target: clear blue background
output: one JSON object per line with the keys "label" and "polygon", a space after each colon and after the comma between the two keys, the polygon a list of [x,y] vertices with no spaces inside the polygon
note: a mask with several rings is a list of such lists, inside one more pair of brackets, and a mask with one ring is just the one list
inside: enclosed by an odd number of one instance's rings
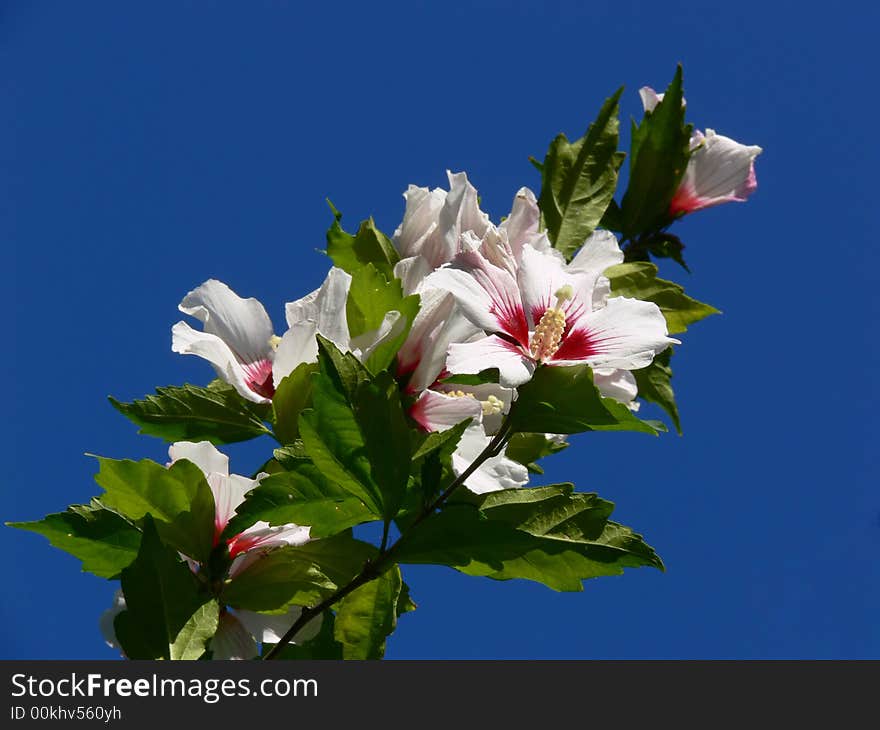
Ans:
{"label": "clear blue background", "polygon": [[[691,328],[675,357],[675,382],[686,435],[585,435],[548,467],[547,480],[569,479],[618,503],[616,518],[644,533],[668,563],[667,574],[645,569],[588,583],[581,594],[557,594],[539,585],[474,579],[443,568],[405,569],[419,609],[403,618],[387,652],[392,658],[782,658],[880,657],[878,562],[880,527],[875,434],[877,391],[877,95],[868,71],[875,67],[877,10],[867,3],[828,7],[769,3],[351,3],[319,8],[302,3],[8,2],[0,10],[0,293],[3,315],[2,520],[34,519],[98,493],[88,452],[117,457],[164,459],[163,443],[143,436],[107,404],[107,394],[131,400],[159,385],[210,380],[208,364],[170,352],[170,331],[181,296],[210,276],[264,302],[280,330],[284,303],[316,287],[329,264],[321,254],[331,198],[351,226],[371,213],[389,234],[402,217],[406,184],[443,185],[445,169],[467,170],[494,220],[505,214],[520,185],[539,186],[527,155],[541,156],[555,133],[579,137],[605,97],[624,83],[623,118],[640,114],[638,86],[664,87],[682,61],[690,121],[766,149],[758,161],[759,190],[750,202],[699,213],[678,225],[694,275],[663,268],[725,313]],[[96,619],[111,600],[113,585],[78,571],[78,563],[37,536],[0,527],[4,587],[0,613],[0,656],[29,658],[114,657],[99,635]],[[234,470],[246,474],[261,462],[269,442],[231,447]]]}

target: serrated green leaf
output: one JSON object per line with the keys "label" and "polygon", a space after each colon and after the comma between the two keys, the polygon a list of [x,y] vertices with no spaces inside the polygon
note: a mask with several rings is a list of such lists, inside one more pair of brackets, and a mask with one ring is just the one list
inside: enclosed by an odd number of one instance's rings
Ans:
{"label": "serrated green leaf", "polygon": [[641,123],[633,128],[630,158],[630,171],[628,187],[621,204],[622,230],[625,237],[634,238],[641,234],[660,229],[671,220],[669,214],[670,203],[684,173],[690,153],[689,144],[692,126],[684,123],[682,72],[680,64],[673,80],[667,89],[662,100],[651,113],[646,114]]}
{"label": "serrated green leaf", "polygon": [[[213,600],[208,592],[202,592],[195,576],[173,547],[163,544],[151,516],[144,518],[143,537],[137,558],[121,572],[121,585],[127,608],[115,618],[114,624],[117,637],[127,657],[131,659],[167,659],[184,654],[191,656],[198,652],[199,641],[206,640],[205,625],[210,619],[210,609],[202,611],[202,607]],[[181,637],[181,633],[187,625],[191,628]],[[198,612],[199,619],[191,621]]]}
{"label": "serrated green leaf", "polygon": [[357,358],[351,352],[342,352],[334,343],[320,335],[317,335],[319,354],[318,367],[321,372],[331,378],[337,388],[345,397],[348,402],[352,400],[358,388],[362,383],[371,381],[371,374]]}
{"label": "serrated green leaf", "polygon": [[411,452],[409,428],[401,403],[399,390],[396,381],[388,372],[382,372],[370,382],[360,384],[354,402],[354,414],[364,439],[365,452],[370,464],[371,475],[380,490],[383,517],[389,522],[395,516],[403,501],[409,476],[411,463],[410,456]]}
{"label": "serrated green leaf", "polygon": [[291,444],[299,438],[299,415],[309,404],[311,397],[311,375],[317,371],[317,365],[313,363],[301,363],[287,376],[281,380],[273,397],[272,404],[274,416],[274,433],[278,441],[283,444]]}
{"label": "serrated green leaf", "polygon": [[672,373],[670,363],[673,352],[673,348],[669,348],[657,356],[649,367],[633,371],[637,384],[639,397],[659,405],[670,416],[677,431],[681,435],[681,426],[679,414],[671,384]]}
{"label": "serrated green leaf", "polygon": [[365,442],[353,412],[342,393],[337,390],[332,381],[325,373],[319,373],[314,377],[313,394],[314,408],[303,412],[300,418],[300,431],[305,449],[315,465],[325,476],[358,499],[375,515],[383,517],[381,490],[372,478],[370,461],[367,455]]}
{"label": "serrated green leaf", "polygon": [[98,505],[73,505],[66,512],[50,514],[41,520],[30,522],[8,522],[8,526],[41,534],[54,546],[82,560],[82,570],[104,578],[114,578],[136,558],[141,540],[141,533],[136,527],[117,514]]}
{"label": "serrated green leaf", "polygon": [[271,432],[261,420],[268,415],[268,407],[248,401],[239,395],[235,389],[219,381],[206,388],[187,384],[179,387],[172,386],[156,388],[156,395],[148,395],[142,400],[125,403],[109,398],[112,405],[140,427],[140,433],[159,437],[169,442],[182,441],[209,441],[216,445],[248,440]]}
{"label": "serrated green leaf", "polygon": [[353,591],[338,604],[335,625],[334,637],[343,645],[343,659],[354,660],[371,660],[380,659],[384,656],[386,639],[395,630],[398,613],[397,607],[402,587],[402,582],[399,567],[395,565],[380,576]]}
{"label": "serrated green leaf", "polygon": [[170,648],[170,660],[198,660],[204,653],[206,644],[216,633],[219,621],[219,605],[216,599],[209,601],[198,608],[180,630]]}
{"label": "serrated green leaf", "polygon": [[285,446],[277,448],[273,451],[273,457],[279,467],[269,473],[276,473],[279,471],[296,469],[301,463],[311,463],[301,439]]}
{"label": "serrated green leaf", "polygon": [[163,541],[198,561],[207,561],[213,546],[215,508],[213,495],[202,471],[188,460],[179,460],[167,468],[149,460],[136,461],[98,458],[100,469],[94,480],[106,491],[99,499],[103,505],[134,521],[140,520],[151,514]]}
{"label": "serrated green leaf", "polygon": [[570,259],[601,221],[616,189],[618,172],[625,155],[617,150],[619,126],[618,116],[621,88],[604,103],[595,121],[590,126],[585,136],[572,143],[562,133],[552,142],[542,167],[542,186],[539,204],[549,237],[554,246]]}
{"label": "serrated green leaf", "polygon": [[610,398],[603,398],[593,383],[592,372],[588,365],[572,366],[542,366],[537,369],[532,379],[519,388],[519,396],[510,415],[513,430],[519,432],[535,432],[569,434],[595,430],[625,430],[656,434],[655,428],[634,416],[626,406]]}
{"label": "serrated green leaf", "polygon": [[363,266],[371,264],[389,279],[393,279],[393,267],[398,262],[399,257],[390,240],[376,228],[373,219],[362,222],[356,234],[352,235],[344,231],[340,225],[341,215],[334,207],[334,221],[327,233],[327,253],[336,266],[353,275]]}
{"label": "serrated green leaf", "polygon": [[536,463],[541,458],[560,452],[569,446],[567,442],[548,438],[544,433],[516,433],[510,439],[505,449],[505,456],[527,467],[530,472],[543,475],[543,468]]}
{"label": "serrated green leaf", "polygon": [[668,329],[670,334],[685,332],[688,326],[711,315],[721,313],[716,308],[687,296],[680,285],[657,277],[657,268],[654,264],[646,262],[631,262],[613,266],[606,270],[605,275],[610,279],[613,296],[630,297],[653,302],[658,305],[666,320]]}
{"label": "serrated green leaf", "polygon": [[409,432],[396,382],[387,371],[372,377],[350,355],[343,355],[330,341],[319,339],[319,371],[313,378],[313,409],[301,414],[300,431],[306,453],[325,476],[359,499],[375,514],[387,520],[391,519],[399,507],[404,494],[410,466]]}
{"label": "serrated green leaf", "polygon": [[553,487],[531,496],[532,489],[508,490],[527,493],[525,502],[486,506],[482,511],[469,504],[452,504],[426,520],[403,541],[394,557],[401,563],[421,563],[447,565],[467,574],[502,580],[518,578],[536,581],[558,591],[581,591],[583,580],[600,576],[621,574],[626,567],[654,566],[662,569],[662,563],[651,548],[634,531],[600,517],[609,503],[594,503],[588,494],[581,500],[568,505],[560,487]]}
{"label": "serrated green leaf", "polygon": [[273,526],[291,523],[310,526],[311,538],[323,537],[335,534],[361,523],[378,519],[361,501],[323,476],[311,462],[298,462],[288,471],[280,472],[263,479],[258,486],[236,510],[236,514],[227,526],[224,535],[231,536],[240,533],[258,521],[264,521]]}

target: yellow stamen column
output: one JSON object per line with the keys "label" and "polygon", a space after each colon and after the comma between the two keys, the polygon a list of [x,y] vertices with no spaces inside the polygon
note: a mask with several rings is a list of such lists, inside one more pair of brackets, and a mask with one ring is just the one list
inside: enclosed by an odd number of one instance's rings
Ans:
{"label": "yellow stamen column", "polygon": [[530,352],[537,361],[545,361],[551,358],[560,347],[562,337],[565,331],[566,320],[562,305],[573,298],[573,290],[571,285],[565,285],[555,292],[556,302],[554,307],[546,310],[537,325],[530,342]]}

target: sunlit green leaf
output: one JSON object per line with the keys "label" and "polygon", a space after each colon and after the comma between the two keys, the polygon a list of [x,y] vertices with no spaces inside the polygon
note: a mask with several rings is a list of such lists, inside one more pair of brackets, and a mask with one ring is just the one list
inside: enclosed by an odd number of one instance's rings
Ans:
{"label": "sunlit green leaf", "polygon": [[595,121],[590,126],[585,136],[572,143],[562,133],[554,139],[542,165],[542,186],[539,204],[548,235],[554,246],[570,259],[601,221],[616,189],[618,170],[626,155],[617,151],[619,123],[618,117],[621,88],[604,103]]}
{"label": "sunlit green leaf", "polygon": [[168,468],[150,460],[134,461],[97,457],[101,468],[94,479],[106,492],[99,498],[102,504],[136,522],[149,514],[156,520],[156,527],[163,541],[198,561],[206,561],[213,547],[215,509],[213,495],[201,469],[187,460],[177,461]]}
{"label": "sunlit green leaf", "polygon": [[114,512],[94,505],[73,505],[65,512],[48,515],[40,521],[5,523],[10,526],[40,534],[48,538],[51,544],[81,560],[83,570],[105,578],[115,578],[121,570],[130,564],[137,555],[142,535],[135,526]]}
{"label": "sunlit green leaf", "polygon": [[187,384],[179,387],[172,386],[156,388],[156,395],[148,395],[142,400],[125,403],[109,398],[112,405],[140,427],[139,433],[160,437],[169,442],[207,440],[214,444],[222,444],[248,440],[271,432],[262,421],[268,414],[268,407],[247,401],[232,387],[216,380],[211,386],[206,388]]}
{"label": "sunlit green leaf", "polygon": [[654,264],[646,262],[631,262],[613,266],[606,270],[605,275],[610,279],[613,296],[618,296],[635,298],[656,303],[665,317],[670,335],[686,331],[689,325],[719,312],[716,308],[687,296],[680,285],[657,277],[657,268]]}
{"label": "sunlit green leaf", "polygon": [[586,365],[573,366],[542,366],[537,369],[532,379],[519,389],[519,397],[511,413],[510,418],[514,431],[568,434],[594,430],[625,430],[656,434],[656,428],[634,416],[626,406],[610,398],[603,398],[593,383],[591,368]]}
{"label": "sunlit green leaf", "polygon": [[334,631],[335,639],[343,645],[343,659],[380,659],[384,656],[386,638],[395,630],[398,613],[398,601],[401,592],[402,582],[399,567],[394,565],[379,577],[361,586],[347,596],[338,604]]}

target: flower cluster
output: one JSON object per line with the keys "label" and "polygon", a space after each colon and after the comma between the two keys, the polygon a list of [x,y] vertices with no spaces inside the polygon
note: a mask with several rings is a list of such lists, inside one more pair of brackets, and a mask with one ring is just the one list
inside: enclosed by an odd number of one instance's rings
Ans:
{"label": "flower cluster", "polygon": [[[210,384],[164,387],[140,401],[112,404],[143,430],[170,443],[168,463],[102,459],[96,481],[105,490],[91,502],[19,527],[40,533],[83,560],[84,569],[122,583],[101,623],[107,642],[131,658],[380,658],[399,616],[415,608],[399,566],[437,563],[471,575],[537,581],[556,590],[580,591],[582,580],[663,563],[638,532],[610,520],[613,504],[567,483],[529,486],[540,460],[566,447],[569,435],[599,430],[626,430],[657,435],[666,425],[640,418],[644,401],[660,407],[680,431],[669,360],[686,327],[718,311],[690,297],[676,283],[659,278],[655,258],[684,263],[682,241],[668,230],[684,214],[747,197],[756,189],[754,160],[762,149],[687,125],[680,68],[664,94],[641,89],[645,115],[632,134],[629,183],[619,203],[614,200],[623,153],[617,150],[620,91],[607,100],[585,136],[573,142],[559,134],[541,164],[541,190],[518,189],[507,216],[493,223],[465,172],[448,173],[448,189],[408,186],[401,223],[389,238],[366,220],[354,235],[342,230],[339,213],[326,238],[332,265],[319,289],[284,305],[285,327],[278,330],[258,299],[241,297],[221,280],[209,279],[185,295],[178,308],[191,319],[172,325],[172,350],[209,361],[218,379]],[[270,435],[278,445],[251,478],[231,473],[220,445]],[[379,523],[382,538],[369,543],[356,528]]]}

